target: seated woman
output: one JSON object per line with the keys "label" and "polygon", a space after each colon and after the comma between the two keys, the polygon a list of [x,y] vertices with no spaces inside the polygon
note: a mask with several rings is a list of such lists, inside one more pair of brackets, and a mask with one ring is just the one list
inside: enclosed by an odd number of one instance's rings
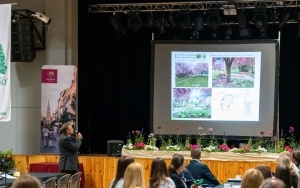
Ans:
{"label": "seated woman", "polygon": [[23,174],[16,179],[13,183],[12,188],[41,188],[42,186],[42,185],[39,179],[38,178],[27,173],[26,173],[24,174]]}
{"label": "seated woman", "polygon": [[109,188],[121,188],[123,187],[124,179],[123,179],[125,171],[128,165],[134,162],[134,159],[132,157],[128,156],[122,156],[118,161],[118,163],[116,175],[114,179],[112,180]]}
{"label": "seated woman", "polygon": [[125,172],[124,177],[124,181],[123,188],[146,188],[145,184],[144,175],[144,169],[142,165],[139,163],[136,162],[129,164]]}
{"label": "seated woman", "polygon": [[291,176],[289,168],[286,166],[282,166],[278,165],[276,168],[275,173],[275,178],[277,178],[281,180],[285,183],[287,188],[291,188],[292,186]]}
{"label": "seated woman", "polygon": [[[295,164],[291,161],[291,157],[289,157],[285,155],[280,155],[278,159],[277,158],[277,162],[278,166],[285,166],[289,169],[290,173],[291,181],[291,186],[295,188],[297,187],[298,183],[298,176],[296,171],[295,170],[294,166]],[[298,169],[297,166],[296,169]]]}
{"label": "seated woman", "polygon": [[241,188],[259,188],[262,183],[264,180],[264,178],[261,172],[258,170],[254,168],[250,168],[243,174],[242,179]]}
{"label": "seated woman", "polygon": [[149,188],[175,188],[175,184],[173,181],[168,175],[167,167],[165,162],[162,158],[158,157],[152,161],[150,173]]}
{"label": "seated woman", "polygon": [[270,167],[268,165],[262,164],[260,164],[256,166],[255,169],[259,170],[262,174],[264,178],[265,179],[270,178],[272,177],[272,173]]}
{"label": "seated woman", "polygon": [[176,186],[176,188],[187,188],[187,186],[185,182],[182,178],[182,170],[185,169],[185,162],[184,157],[180,154],[176,154],[178,155],[173,155],[171,162],[171,165],[169,167],[170,178],[173,180]]}

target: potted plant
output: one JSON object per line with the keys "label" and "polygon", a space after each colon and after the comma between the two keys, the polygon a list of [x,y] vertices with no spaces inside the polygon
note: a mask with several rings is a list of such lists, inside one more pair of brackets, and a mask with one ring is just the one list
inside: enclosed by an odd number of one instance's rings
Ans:
{"label": "potted plant", "polygon": [[6,171],[8,172],[10,170],[15,169],[15,162],[13,157],[13,153],[12,148],[11,150],[1,151],[0,152],[0,171]]}

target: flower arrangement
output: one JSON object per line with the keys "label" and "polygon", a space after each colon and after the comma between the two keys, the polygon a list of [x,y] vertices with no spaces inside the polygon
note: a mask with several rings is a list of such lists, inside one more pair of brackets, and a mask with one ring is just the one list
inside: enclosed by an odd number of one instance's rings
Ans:
{"label": "flower arrangement", "polygon": [[[176,126],[174,129],[176,133],[175,136],[150,133],[148,136],[147,142],[144,142],[144,138],[143,131],[136,130],[129,132],[129,137],[126,142],[125,149],[132,150],[139,150],[143,149],[148,150],[154,150],[177,151],[189,151],[193,148],[199,148],[203,151],[210,152],[222,152],[245,153],[261,153],[270,151],[278,153],[284,151],[288,151],[292,152],[297,145],[294,128],[291,125],[288,132],[289,133],[285,139],[282,135],[278,141],[273,135],[270,131],[267,137],[265,131],[260,131],[257,137],[250,136],[247,143],[239,148],[231,148],[227,145],[227,141],[224,133],[223,142],[220,144],[218,140],[213,133],[213,128],[207,128],[207,135],[202,127],[198,127],[197,131],[198,131],[197,135],[194,138],[193,135],[186,135],[184,140],[184,135],[180,135],[180,127]],[[158,130],[162,129],[160,126]],[[159,141],[158,146],[157,141]]]}
{"label": "flower arrangement", "polygon": [[0,171],[6,171],[4,170],[14,169],[15,167],[15,162],[13,156],[13,150],[11,149],[12,150],[0,151]]}

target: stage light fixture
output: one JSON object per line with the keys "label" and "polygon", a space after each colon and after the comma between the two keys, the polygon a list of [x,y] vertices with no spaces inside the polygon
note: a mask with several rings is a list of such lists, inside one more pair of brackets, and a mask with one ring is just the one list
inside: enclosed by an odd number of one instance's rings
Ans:
{"label": "stage light fixture", "polygon": [[125,34],[126,32],[124,28],[122,26],[119,20],[119,15],[117,13],[113,13],[113,14],[110,18],[109,16],[109,21],[113,28],[116,32],[121,32],[119,33]]}
{"label": "stage light fixture", "polygon": [[147,18],[145,22],[145,26],[151,28],[153,27],[154,19],[154,15],[152,13],[151,11],[151,13]]}
{"label": "stage light fixture", "polygon": [[175,27],[176,25],[176,23],[175,23],[173,14],[170,14],[168,17],[168,22],[171,27]]}
{"label": "stage light fixture", "polygon": [[248,26],[245,14],[242,12],[238,14],[239,33],[239,37],[242,38],[250,38],[250,37],[252,33],[249,27]]}
{"label": "stage light fixture", "polygon": [[204,30],[204,20],[202,19],[204,19],[202,15],[200,14],[196,16],[194,24],[195,26],[195,30],[199,31],[202,30],[200,31]]}
{"label": "stage light fixture", "polygon": [[43,13],[41,12],[34,12],[36,13],[32,14],[32,18],[33,17],[40,20],[46,24],[47,25],[49,25],[51,22],[51,18],[50,18]]}
{"label": "stage light fixture", "polygon": [[193,31],[191,37],[192,40],[199,40],[199,37],[200,35],[198,31]]}
{"label": "stage light fixture", "polygon": [[191,27],[191,22],[190,11],[188,10],[182,10],[181,12],[180,10],[178,14],[179,24],[181,28],[182,29],[184,30],[192,28]]}
{"label": "stage light fixture", "polygon": [[266,26],[267,24],[267,20],[266,9],[264,8],[258,8],[254,10],[254,14],[253,21],[255,25],[258,29],[260,29]]}
{"label": "stage light fixture", "polygon": [[232,29],[233,28],[229,25],[228,24],[225,28],[225,32],[224,37],[225,35],[224,39],[227,40],[231,40],[232,34],[233,34]]}
{"label": "stage light fixture", "polygon": [[213,30],[217,30],[220,26],[222,21],[220,16],[219,14],[219,10],[217,9],[208,9],[207,12],[207,26]]}
{"label": "stage light fixture", "polygon": [[135,32],[136,32],[140,30],[143,24],[142,20],[139,15],[139,12],[134,11],[129,13],[129,18],[127,22],[128,28]]}
{"label": "stage light fixture", "polygon": [[291,13],[290,15],[290,12],[286,12],[283,18],[280,22],[278,26],[279,30],[283,29],[283,28],[290,17]]}
{"label": "stage light fixture", "polygon": [[166,20],[166,19],[163,15],[161,18],[160,16],[159,23],[159,31],[162,36],[165,32]]}
{"label": "stage light fixture", "polygon": [[297,39],[300,39],[300,9],[298,9],[296,13],[296,18],[298,25],[297,35]]}

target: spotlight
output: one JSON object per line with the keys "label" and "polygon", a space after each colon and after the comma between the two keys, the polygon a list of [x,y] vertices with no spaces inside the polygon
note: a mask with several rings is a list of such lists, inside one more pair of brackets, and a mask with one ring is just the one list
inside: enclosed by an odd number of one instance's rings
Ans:
{"label": "spotlight", "polygon": [[130,16],[127,22],[128,26],[128,29],[129,27],[132,31],[137,32],[140,28],[141,30],[142,24],[142,20],[139,15],[139,12],[132,12],[131,11]]}
{"label": "spotlight", "polygon": [[231,40],[232,34],[232,27],[231,29],[230,25],[227,25],[225,29],[225,38],[224,36],[225,40]]}
{"label": "spotlight", "polygon": [[175,20],[174,22],[174,17],[171,13],[168,17],[168,21],[171,27],[175,27],[176,25]]}
{"label": "spotlight", "polygon": [[200,35],[198,31],[193,31],[191,37],[192,40],[199,40],[199,37]]}
{"label": "spotlight", "polygon": [[265,39],[268,38],[267,33],[267,20],[266,9],[264,8],[257,8],[256,10],[255,8],[254,14],[253,21],[256,27],[256,28],[260,29],[261,37],[261,38]]}
{"label": "spotlight", "polygon": [[38,19],[43,22],[47,25],[49,25],[51,21],[51,18],[47,17],[46,15],[41,12],[35,12],[35,14],[31,14],[33,15],[31,16],[37,19]]}
{"label": "spotlight", "polygon": [[298,23],[297,37],[297,39],[300,39],[300,9],[298,9],[296,13],[296,19]]}
{"label": "spotlight", "polygon": [[165,32],[166,19],[163,15],[159,20],[159,31],[162,36]]}
{"label": "spotlight", "polygon": [[266,10],[263,8],[257,8],[256,10],[255,8],[254,14],[253,21],[256,27],[259,29],[264,28],[267,23],[267,19]]}
{"label": "spotlight", "polygon": [[185,30],[190,28],[191,26],[191,24],[190,11],[186,10],[181,10],[183,11],[180,11],[178,16],[179,22],[181,29]]}
{"label": "spotlight", "polygon": [[217,30],[220,26],[222,21],[220,16],[219,14],[219,10],[217,9],[208,9],[207,12],[207,23],[208,27],[212,29],[213,30]]}
{"label": "spotlight", "polygon": [[121,23],[120,23],[118,14],[114,13],[113,16],[109,17],[109,21],[113,28],[117,33],[126,34],[126,30],[122,27]]}
{"label": "spotlight", "polygon": [[145,26],[151,28],[153,27],[154,19],[154,15],[153,17],[152,11],[151,13],[148,17],[145,23]]}
{"label": "spotlight", "polygon": [[238,14],[239,31],[239,33],[240,38],[248,38],[250,37],[252,32],[251,31],[249,27],[248,26],[246,18],[244,13],[242,12]]}
{"label": "spotlight", "polygon": [[287,21],[290,17],[290,12],[286,12],[283,18],[280,22],[278,26],[279,30],[281,30],[285,25]]}
{"label": "spotlight", "polygon": [[203,16],[202,15],[198,15],[195,19],[195,24],[194,22],[195,26],[195,30],[200,31],[200,30],[204,30],[204,23]]}

